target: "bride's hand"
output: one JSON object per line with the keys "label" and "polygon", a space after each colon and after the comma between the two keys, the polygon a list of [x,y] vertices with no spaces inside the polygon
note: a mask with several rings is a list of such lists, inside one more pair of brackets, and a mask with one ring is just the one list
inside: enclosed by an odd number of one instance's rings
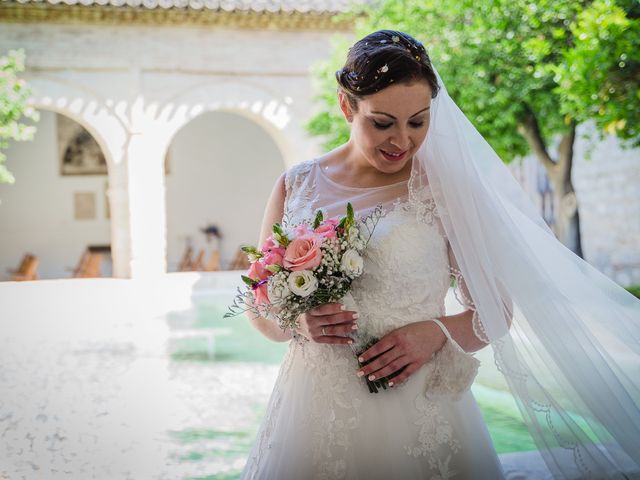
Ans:
{"label": "bride's hand", "polygon": [[298,317],[300,328],[298,332],[316,343],[345,344],[352,343],[352,340],[346,336],[358,328],[355,321],[358,317],[357,313],[353,311],[342,311],[343,305],[339,303],[329,303],[317,307],[306,312]]}
{"label": "bride's hand", "polygon": [[372,362],[358,370],[358,376],[367,376],[369,380],[373,380],[388,376],[400,371],[388,385],[398,385],[407,379],[428,361],[445,343],[446,337],[436,323],[429,321],[422,321],[409,324],[392,331],[371,347],[360,355],[359,360],[362,364],[375,357]]}

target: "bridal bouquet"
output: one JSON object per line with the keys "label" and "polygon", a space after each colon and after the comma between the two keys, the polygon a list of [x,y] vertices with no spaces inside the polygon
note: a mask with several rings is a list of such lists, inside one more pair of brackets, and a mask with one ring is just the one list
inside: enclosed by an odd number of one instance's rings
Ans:
{"label": "bridal bouquet", "polygon": [[[363,273],[363,253],[383,212],[382,206],[377,206],[370,215],[360,220],[356,220],[352,206],[349,202],[345,216],[325,219],[320,209],[313,220],[306,220],[296,225],[285,227],[278,223],[273,225],[271,234],[259,249],[252,246],[242,247],[251,265],[247,274],[241,276],[246,288],[240,289],[225,318],[249,311],[266,318],[276,319],[281,329],[295,329],[299,327],[298,315],[323,304],[341,301],[353,304],[353,299],[349,293],[352,281]],[[358,356],[378,340],[368,335],[364,327],[351,334],[353,351]],[[387,388],[387,379],[379,379],[372,382],[365,379],[371,392],[377,392],[379,388]]]}

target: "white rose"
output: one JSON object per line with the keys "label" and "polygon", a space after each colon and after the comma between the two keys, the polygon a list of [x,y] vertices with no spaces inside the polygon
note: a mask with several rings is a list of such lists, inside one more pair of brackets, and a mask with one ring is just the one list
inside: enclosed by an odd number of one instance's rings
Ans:
{"label": "white rose", "polygon": [[341,269],[344,273],[353,278],[360,276],[363,272],[363,259],[357,251],[353,249],[349,249],[343,254],[341,262]]}
{"label": "white rose", "polygon": [[318,287],[318,281],[311,271],[307,270],[303,270],[299,271],[295,271],[290,274],[287,281],[291,292],[302,297],[306,297],[312,294]]}
{"label": "white rose", "polygon": [[286,280],[280,277],[276,279],[274,276],[269,279],[268,286],[268,294],[269,298],[276,302],[285,300],[291,293],[290,289]]}

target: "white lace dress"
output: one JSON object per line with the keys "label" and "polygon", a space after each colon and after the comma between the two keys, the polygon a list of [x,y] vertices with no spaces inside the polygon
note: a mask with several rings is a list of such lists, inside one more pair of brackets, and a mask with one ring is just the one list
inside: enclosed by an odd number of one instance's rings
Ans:
{"label": "white lace dress", "polygon": [[[432,398],[425,394],[429,365],[425,365],[403,384],[374,394],[369,392],[363,379],[357,377],[358,363],[348,346],[307,343],[302,345],[292,341],[281,368],[262,424],[242,475],[243,479],[280,480],[341,479],[358,480],[461,479],[503,479],[499,461],[472,393],[468,389],[454,400],[446,397]],[[446,314],[444,300],[450,284],[450,265],[446,241],[436,220],[435,204],[426,197],[419,203],[408,199],[406,183],[371,189],[340,186],[322,172],[317,161],[313,160],[294,166],[287,174],[285,216],[291,224],[312,216],[316,208],[321,208],[330,216],[342,213],[349,200],[359,214],[367,213],[361,205],[385,204],[386,215],[379,222],[365,253],[364,274],[353,283],[352,292],[360,314],[358,322],[379,337],[403,325]],[[445,381],[456,382],[456,361],[442,361]]]}

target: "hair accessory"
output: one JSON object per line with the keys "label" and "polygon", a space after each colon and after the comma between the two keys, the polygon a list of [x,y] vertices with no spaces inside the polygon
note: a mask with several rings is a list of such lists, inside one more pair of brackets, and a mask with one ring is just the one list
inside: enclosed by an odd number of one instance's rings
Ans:
{"label": "hair accessory", "polygon": [[392,35],[392,40],[395,44],[396,43],[400,42],[400,40],[399,36],[395,35],[393,37]]}
{"label": "hair accessory", "polygon": [[388,72],[389,68],[387,64],[386,64],[377,70],[380,73],[384,73]]}

